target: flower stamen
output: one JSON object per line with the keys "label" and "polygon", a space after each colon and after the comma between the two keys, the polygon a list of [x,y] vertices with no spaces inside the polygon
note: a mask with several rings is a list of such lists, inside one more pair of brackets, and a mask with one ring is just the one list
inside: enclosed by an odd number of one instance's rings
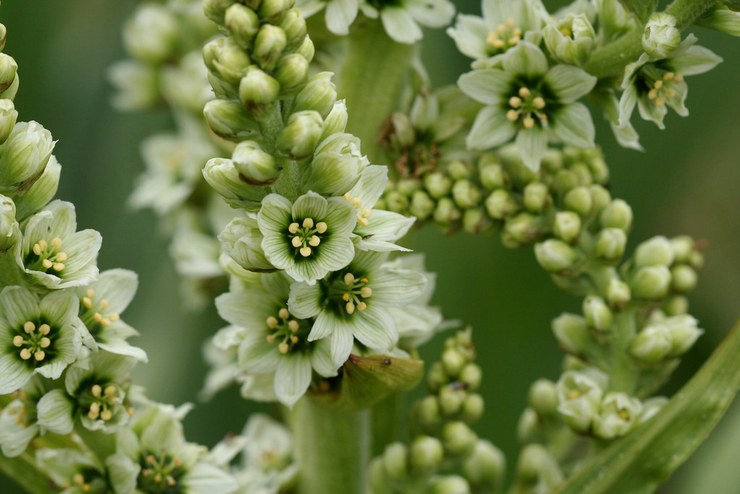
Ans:
{"label": "flower stamen", "polygon": [[518,122],[526,129],[533,129],[539,121],[542,125],[548,121],[548,117],[544,110],[547,105],[545,98],[534,92],[529,88],[523,86],[518,89],[517,93],[509,98],[508,103],[510,108],[506,113],[507,120],[513,123]]}
{"label": "flower stamen", "polygon": [[490,31],[486,37],[486,44],[495,49],[496,51],[503,52],[516,45],[521,41],[523,32],[522,29],[517,26],[515,20],[510,18],[505,22],[496,27],[494,30]]}
{"label": "flower stamen", "polygon": [[20,358],[25,361],[30,361],[33,357],[33,361],[37,363],[43,361],[47,355],[46,349],[50,348],[53,340],[48,336],[51,332],[51,327],[45,323],[38,325],[34,322],[29,320],[25,322],[18,331],[19,334],[14,335],[12,339],[13,346],[20,349],[19,354]]}
{"label": "flower stamen", "polygon": [[290,241],[291,245],[295,248],[302,257],[307,258],[313,254],[313,249],[315,249],[321,244],[321,236],[327,232],[329,226],[324,222],[315,222],[313,218],[308,217],[303,219],[301,223],[294,221],[288,227],[288,231],[291,236]]}

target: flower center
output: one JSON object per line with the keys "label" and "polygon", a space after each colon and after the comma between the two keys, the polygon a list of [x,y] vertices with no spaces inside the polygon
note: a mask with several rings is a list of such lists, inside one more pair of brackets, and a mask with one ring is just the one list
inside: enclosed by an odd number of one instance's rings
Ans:
{"label": "flower center", "polygon": [[292,318],[287,308],[284,307],[279,309],[277,316],[269,316],[265,322],[270,332],[266,338],[268,343],[278,343],[278,349],[280,353],[286,354],[293,350],[296,345],[300,343],[302,335],[299,332],[301,325],[299,320]]}
{"label": "flower center", "polygon": [[183,492],[177,487],[178,479],[186,473],[181,461],[178,458],[165,454],[159,457],[151,453],[142,455],[140,463],[142,469],[137,480],[137,487],[144,492],[153,494],[176,493]]}
{"label": "flower center", "polygon": [[48,273],[57,274],[62,272],[65,268],[64,262],[68,260],[68,255],[61,250],[63,242],[59,237],[55,237],[49,242],[43,239],[33,245],[32,250],[27,259],[27,264],[29,268]]}
{"label": "flower center", "polygon": [[107,311],[110,303],[104,298],[96,301],[95,293],[93,289],[88,289],[81,301],[82,305],[80,317],[85,324],[91,331],[93,335],[101,328],[107,328],[111,323],[120,319],[119,313]]}
{"label": "flower center", "polygon": [[363,311],[367,309],[367,304],[366,300],[372,296],[372,289],[368,285],[369,281],[367,277],[363,277],[357,278],[352,272],[347,272],[340,281],[335,285],[335,289],[341,293],[341,299],[344,303],[344,310],[349,316],[356,311]]}
{"label": "flower center", "polygon": [[10,415],[16,415],[15,423],[24,427],[29,427],[31,423],[36,422],[36,409],[35,404],[38,399],[32,399],[26,391],[18,390],[12,395],[16,400],[6,407],[5,411]]}
{"label": "flower center", "polygon": [[486,43],[493,48],[501,52],[505,51],[519,43],[522,37],[522,29],[517,26],[515,20],[510,18],[505,22],[499,25],[496,29],[489,32],[486,38]]}
{"label": "flower center", "polygon": [[546,101],[541,95],[522,85],[518,90],[517,95],[512,96],[508,102],[510,108],[506,114],[507,119],[512,122],[516,122],[520,121],[523,127],[527,129],[534,128],[538,120],[542,124],[547,122],[548,118],[544,110],[546,106]]}
{"label": "flower center", "polygon": [[328,228],[327,224],[323,221],[315,223],[313,219],[309,217],[300,222],[294,222],[289,225],[288,229],[291,244],[301,256],[305,258],[311,256],[314,249],[318,247],[321,241],[322,235],[326,233]]}
{"label": "flower center", "polygon": [[12,342],[15,347],[19,349],[19,354],[21,359],[35,363],[44,361],[47,356],[47,353],[52,341],[50,337],[51,327],[45,323],[37,327],[33,321],[26,321],[23,325],[22,330],[18,334],[14,336]]}
{"label": "flower center", "polygon": [[675,89],[671,86],[683,82],[683,76],[672,72],[666,72],[661,79],[654,81],[648,93],[648,98],[653,101],[659,106],[665,106],[667,99],[673,98],[676,94]]}
{"label": "flower center", "polygon": [[100,384],[95,384],[91,386],[89,391],[90,395],[88,398],[90,401],[88,407],[87,416],[92,420],[101,420],[108,423],[113,417],[113,407],[120,402],[123,395],[119,387],[114,384],[109,384],[103,388]]}
{"label": "flower center", "polygon": [[372,214],[372,210],[368,208],[362,208],[362,202],[360,198],[354,197],[348,192],[343,196],[346,200],[350,202],[355,209],[357,209],[357,223],[362,226],[367,226],[369,223],[369,219]]}

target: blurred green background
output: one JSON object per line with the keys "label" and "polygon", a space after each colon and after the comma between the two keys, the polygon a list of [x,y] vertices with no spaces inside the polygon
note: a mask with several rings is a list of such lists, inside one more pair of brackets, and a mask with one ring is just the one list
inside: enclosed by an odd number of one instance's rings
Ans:
{"label": "blurred green background", "polygon": [[[170,125],[166,112],[139,115],[115,113],[109,103],[111,90],[105,78],[106,67],[124,56],[120,40],[120,25],[135,6],[134,0],[5,1],[0,9],[0,19],[8,28],[7,52],[18,61],[21,84],[16,103],[21,120],[38,120],[59,140],[54,151],[63,168],[59,197],[76,204],[79,228],[95,228],[105,238],[99,260],[100,269],[124,267],[140,273],[139,293],[123,317],[143,334],[135,343],[147,350],[151,362],[137,370],[137,381],[147,386],[151,398],[175,404],[194,400],[205,372],[200,349],[202,339],[223,325],[211,307],[205,314],[190,314],[179,298],[178,281],[167,253],[167,241],[151,211],[134,212],[125,205],[135,178],[143,168],[137,145],[143,137]],[[612,171],[612,194],[628,201],[636,212],[632,245],[651,236],[686,234],[709,241],[705,266],[692,300],[692,311],[706,331],[664,392],[671,393],[702,363],[740,314],[740,264],[738,260],[740,224],[740,65],[740,41],[699,28],[700,42],[720,54],[726,61],[711,73],[689,79],[691,118],[667,117],[668,132],[642,122],[637,123],[647,154],[620,149],[601,120],[597,134]],[[536,264],[531,250],[511,251],[502,248],[497,237],[445,236],[430,228],[413,235],[413,246],[427,255],[428,268],[438,273],[436,299],[448,317],[472,324],[484,374],[483,390],[489,408],[478,430],[505,450],[510,461],[514,462],[516,421],[525,404],[528,384],[538,377],[557,378],[561,357],[549,328],[551,319],[564,311],[579,311],[580,300],[560,293]],[[736,466],[740,445],[740,404],[738,400],[716,431],[662,492],[729,494],[740,492],[740,470]],[[243,401],[232,388],[208,403],[199,403],[185,421],[189,438],[211,446],[229,431],[240,431],[250,411],[272,409]],[[430,33],[425,54],[436,84],[452,83],[469,63],[455,52],[453,44],[442,32]],[[456,1],[461,12],[475,13],[479,7],[477,1]],[[426,358],[434,358],[441,342],[441,336],[422,350]],[[0,477],[0,494],[17,493],[10,482]],[[563,2],[546,2],[549,7]]]}

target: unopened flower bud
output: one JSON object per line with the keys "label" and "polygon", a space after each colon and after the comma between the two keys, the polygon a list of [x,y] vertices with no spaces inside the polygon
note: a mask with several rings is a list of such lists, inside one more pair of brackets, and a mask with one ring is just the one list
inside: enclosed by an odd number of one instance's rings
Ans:
{"label": "unopened flower bud", "polygon": [[499,491],[504,479],[506,468],[505,457],[502,451],[486,440],[479,440],[476,445],[472,453],[463,461],[462,470],[465,476],[472,485],[476,487],[486,488],[495,492]]}
{"label": "unopened flower bud", "polygon": [[577,259],[577,255],[573,249],[567,244],[559,240],[553,239],[549,239],[535,245],[535,253],[538,263],[546,270],[552,272],[560,272],[572,268],[575,264]]}
{"label": "unopened flower bud", "polygon": [[16,123],[7,139],[0,147],[0,192],[12,191],[29,187],[43,172],[51,155],[54,145],[51,133],[35,121]]}
{"label": "unopened flower bud", "polygon": [[277,145],[280,150],[292,159],[299,160],[309,157],[315,150],[321,136],[323,129],[323,121],[321,115],[315,111],[301,111],[292,114],[289,118],[287,124],[280,133],[277,140]]}
{"label": "unopened flower bud", "polygon": [[531,182],[524,188],[523,195],[523,203],[526,209],[534,213],[538,213],[542,211],[549,202],[550,200],[547,186],[540,182]]}
{"label": "unopened flower bud", "polygon": [[558,398],[556,385],[552,381],[545,379],[539,379],[530,386],[528,397],[528,403],[540,416],[549,416],[553,415],[557,412],[558,402]]}
{"label": "unopened flower bud", "polygon": [[434,211],[436,204],[424,191],[418,190],[413,193],[409,212],[419,220],[423,220],[429,217]]}
{"label": "unopened flower bud", "polygon": [[459,412],[466,394],[462,389],[458,389],[451,386],[445,386],[440,390],[438,400],[440,412],[447,417],[456,415]]}
{"label": "unopened flower bud", "polygon": [[603,228],[617,228],[627,232],[630,228],[632,223],[633,215],[631,207],[624,201],[620,199],[615,199],[603,210],[600,216],[600,221]]}
{"label": "unopened flower bud", "polygon": [[432,481],[430,491],[429,489],[429,494],[470,494],[470,488],[467,481],[463,478],[457,475],[448,475],[443,477],[437,477]]}
{"label": "unopened flower bud", "polygon": [[[544,232],[544,226],[541,218],[524,212],[506,220],[502,237],[502,241],[506,246],[515,247],[529,245],[536,241]],[[562,249],[556,248],[558,252],[567,256]]]}
{"label": "unopened flower bud", "polygon": [[455,349],[453,348],[443,350],[441,361],[445,371],[450,378],[457,378],[462,370],[468,362],[464,355]]}
{"label": "unopened flower bud", "polygon": [[6,27],[2,24],[0,22],[0,51],[4,50],[6,42],[7,35],[7,31]]}
{"label": "unopened flower bud", "polygon": [[595,435],[603,439],[611,439],[627,434],[635,425],[639,417],[642,410],[642,404],[638,399],[621,392],[610,392],[605,395],[598,414],[594,419],[593,427],[593,431]]}
{"label": "unopened flower bud", "polygon": [[543,36],[548,49],[559,62],[582,66],[588,59],[593,48],[595,35],[594,29],[585,14],[570,14],[563,19],[551,22],[543,31]]}
{"label": "unopened flower bud", "polygon": [[606,289],[607,300],[612,307],[621,308],[629,302],[631,298],[631,292],[628,284],[619,279],[611,278]]}
{"label": "unopened flower bud", "polygon": [[432,198],[438,199],[445,196],[450,192],[452,185],[452,181],[448,176],[439,171],[435,171],[426,175],[424,178],[424,186],[425,186]]}
{"label": "unopened flower bud", "polygon": [[580,234],[581,228],[581,218],[577,213],[570,211],[561,211],[556,213],[553,225],[553,233],[560,239],[567,243],[571,243],[575,241]]}
{"label": "unopened flower bud", "polygon": [[555,484],[562,482],[562,474],[559,469],[557,462],[543,446],[538,444],[528,444],[522,449],[517,466],[517,476],[527,483],[531,483],[542,482],[546,492],[555,487]]}
{"label": "unopened flower bud", "polygon": [[241,104],[236,101],[231,101],[220,99],[215,99],[206,103],[203,111],[207,124],[214,133],[220,137],[228,140],[239,141],[246,137],[251,135],[259,129],[258,124],[249,115]]}
{"label": "unopened flower bud", "polygon": [[280,27],[269,24],[263,24],[256,35],[251,55],[252,59],[256,61],[261,68],[266,71],[272,70],[277,64],[287,44],[287,38],[284,31]]}
{"label": "unopened flower bud", "polygon": [[263,151],[258,143],[254,141],[241,141],[234,149],[232,153],[232,161],[239,172],[246,180],[257,185],[267,183],[273,181],[278,174],[279,170],[272,155]]}
{"label": "unopened flower bud", "polygon": [[462,404],[460,412],[462,418],[467,424],[472,424],[480,420],[483,415],[485,408],[485,403],[481,395],[474,393],[466,396]]}
{"label": "unopened flower bud", "polygon": [[519,206],[515,198],[507,191],[503,189],[495,189],[488,197],[485,201],[486,212],[494,219],[504,219],[513,215],[519,210]]}
{"label": "unopened flower bud", "polygon": [[416,134],[414,126],[407,114],[396,112],[389,116],[388,122],[392,129],[389,133],[390,145],[396,148],[404,149],[413,146],[416,141]]}
{"label": "unopened flower bud", "polygon": [[446,424],[442,430],[442,440],[445,450],[449,456],[458,457],[463,457],[468,455],[473,449],[477,441],[477,435],[468,425],[461,421],[454,421]]}
{"label": "unopened flower bud", "polygon": [[440,408],[436,396],[427,396],[418,402],[415,408],[415,416],[416,420],[421,427],[426,430],[434,430],[441,422]]}
{"label": "unopened flower bud", "polygon": [[291,8],[294,4],[296,0],[262,0],[261,4],[259,7],[259,16],[263,19],[272,17],[277,15]]}
{"label": "unopened flower bud", "polygon": [[283,16],[280,22],[280,26],[283,30],[285,32],[288,43],[288,48],[293,47],[302,42],[307,32],[307,28],[305,19],[299,8],[290,8]]}
{"label": "unopened flower bud", "polygon": [[681,293],[685,293],[691,291],[696,286],[697,280],[697,272],[691,267],[684,264],[680,264],[675,266],[671,269],[672,281],[671,286],[674,291]]}
{"label": "unopened flower bud", "polygon": [[677,357],[682,355],[688,351],[694,344],[698,338],[704,331],[697,327],[698,321],[688,314],[684,314],[667,318],[662,323],[667,327],[672,339],[672,344],[670,352],[670,357]]}
{"label": "unopened flower bud", "polygon": [[240,3],[234,3],[225,10],[223,23],[240,46],[247,47],[259,30],[260,23],[259,18],[253,10]]}
{"label": "unopened flower bud", "polygon": [[13,101],[9,99],[0,99],[0,144],[3,144],[7,139],[16,124],[18,113],[14,106]]}
{"label": "unopened flower bud", "polygon": [[630,353],[639,360],[650,363],[657,363],[663,361],[670,353],[673,345],[672,338],[667,326],[661,323],[648,326],[635,336],[630,345]]}
{"label": "unopened flower bud", "polygon": [[658,299],[664,297],[668,292],[671,282],[671,274],[667,266],[646,266],[641,268],[636,271],[630,280],[630,285],[633,296],[637,298],[652,299]]}
{"label": "unopened flower bud", "polygon": [[530,407],[526,407],[521,414],[517,423],[516,437],[519,442],[523,444],[524,443],[536,442],[541,435],[541,426],[540,419],[536,411]]}
{"label": "unopened flower bud", "polygon": [[38,211],[50,201],[55,196],[58,189],[61,170],[61,166],[57,161],[53,154],[49,159],[43,173],[33,184],[30,188],[21,192],[16,192],[13,197],[16,208],[16,218],[20,222]]}
{"label": "unopened flower bud", "polygon": [[489,190],[493,190],[505,187],[508,181],[503,166],[499,163],[494,162],[480,166],[479,177],[482,185]]}
{"label": "unopened flower bud", "polygon": [[436,471],[444,458],[444,450],[441,442],[436,438],[428,436],[417,436],[414,440],[410,447],[409,460],[411,471],[415,474],[428,474]]}
{"label": "unopened flower bud", "polygon": [[332,73],[328,72],[323,72],[315,74],[298,94],[294,102],[294,111],[311,110],[318,112],[322,118],[328,115],[333,107],[337,97],[336,88],[333,82],[331,81]]}
{"label": "unopened flower bud", "polygon": [[580,186],[569,191],[564,198],[564,204],[567,209],[575,212],[584,217],[589,214],[592,208],[592,197],[590,191],[587,187]]}
{"label": "unopened flower bud", "polygon": [[246,73],[239,83],[239,99],[251,110],[255,108],[273,103],[278,99],[280,92],[280,83],[265,72],[255,66],[251,66],[247,68]]}
{"label": "unopened flower bud", "polygon": [[587,296],[584,300],[582,309],[587,322],[589,326],[599,331],[609,331],[611,328],[613,316],[611,311],[604,301],[604,300],[596,296]]}
{"label": "unopened flower bud", "polygon": [[586,320],[582,317],[574,314],[564,313],[553,320],[552,325],[553,332],[560,346],[567,352],[578,355],[582,354],[585,348],[591,344],[591,337],[589,333]]}
{"label": "unopened flower bud", "polygon": [[335,102],[330,112],[324,119],[324,129],[321,138],[323,140],[335,133],[341,133],[345,131],[348,119],[348,114],[345,101],[343,99]]}
{"label": "unopened flower bud", "polygon": [[295,53],[281,58],[277,66],[275,73],[275,77],[280,84],[283,93],[287,93],[301,86],[305,81],[308,75],[309,63],[302,55]]}
{"label": "unopened flower bud", "polygon": [[399,480],[407,477],[408,473],[408,454],[406,446],[397,442],[389,445],[385,448],[382,459],[386,472],[391,478]]}
{"label": "unopened flower bud", "polygon": [[179,31],[178,23],[167,7],[150,3],[139,8],[123,27],[123,41],[126,48],[135,58],[154,64],[159,64],[170,57],[177,44]]}
{"label": "unopened flower bud", "polygon": [[460,160],[454,160],[448,164],[447,169],[448,173],[453,180],[462,180],[471,178],[472,174],[472,170],[470,166],[465,162]]}
{"label": "unopened flower bud", "polygon": [[230,159],[216,158],[212,158],[205,165],[203,171],[203,175],[208,184],[213,187],[228,203],[248,206],[248,209],[253,211],[259,208],[261,198],[267,195],[267,191],[249,184],[242,179],[234,164]]}
{"label": "unopened flower bud", "polygon": [[223,252],[230,257],[238,264],[245,269],[252,271],[267,271],[275,269],[272,265],[265,257],[261,245],[263,238],[258,226],[256,219],[244,216],[238,216],[232,220],[218,237],[221,243]]}
{"label": "unopened flower bud", "polygon": [[642,37],[642,45],[643,49],[647,54],[656,59],[664,59],[680,45],[681,41],[681,34],[676,25],[676,19],[671,15],[661,12],[656,12],[651,15],[644,29]]}
{"label": "unopened flower bud", "polygon": [[656,236],[644,242],[637,246],[634,256],[634,260],[635,266],[651,266],[655,265],[670,266],[673,261],[673,250],[670,243],[666,237],[660,236]]}
{"label": "unopened flower bud", "polygon": [[491,224],[490,220],[485,212],[483,208],[471,208],[464,211],[462,221],[462,226],[464,231],[473,234],[477,234],[489,228]]}
{"label": "unopened flower bud", "polygon": [[228,8],[236,2],[236,0],[203,0],[202,5],[203,11],[206,16],[214,22],[220,25],[224,24],[225,13]]}
{"label": "unopened flower bud", "polygon": [[204,61],[210,72],[216,75],[221,79],[232,84],[238,84],[245,75],[249,66],[250,61],[248,56],[232,37],[220,37],[212,40],[205,44],[203,48],[203,55]]}
{"label": "unopened flower bud", "polygon": [[585,432],[589,429],[600,407],[603,391],[597,382],[584,372],[566,371],[561,377],[556,385],[558,394],[558,411],[563,419],[570,427],[579,432]]}
{"label": "unopened flower bud", "polygon": [[688,263],[694,250],[694,242],[692,238],[688,236],[679,236],[671,239],[670,242],[673,252],[674,262],[681,263]]}
{"label": "unopened flower bud", "polygon": [[589,189],[592,199],[592,211],[597,214],[601,214],[599,213],[610,204],[611,200],[611,195],[607,189],[600,185],[590,185]]}
{"label": "unopened flower bud", "polygon": [[0,52],[0,92],[3,92],[9,88],[15,80],[17,71],[17,64],[13,58],[6,54]]}
{"label": "unopened flower bud", "polygon": [[13,200],[0,194],[0,253],[3,253],[15,245],[19,237],[19,227],[16,218],[16,209]]}
{"label": "unopened flower bud", "polygon": [[[385,194],[385,199],[387,207],[390,211],[401,213],[405,212],[409,206],[409,202],[408,197],[402,194],[397,191],[393,190]],[[435,209],[435,221],[437,213]]]}
{"label": "unopened flower bud", "polygon": [[0,93],[0,99],[14,100],[18,90],[19,86],[19,77],[17,73],[16,74],[13,81],[9,87]]}
{"label": "unopened flower bud", "polygon": [[295,51],[296,53],[300,54],[309,61],[313,60],[315,53],[315,48],[313,43],[309,36],[305,36],[303,41],[300,45]]}
{"label": "unopened flower bud", "polygon": [[438,201],[434,214],[434,221],[444,226],[448,226],[456,222],[461,218],[462,214],[458,208],[455,205],[452,199],[445,197]]}
{"label": "unopened flower bud", "polygon": [[454,183],[452,191],[454,200],[459,207],[466,209],[477,206],[481,200],[481,193],[475,185],[470,181],[466,179],[461,179]]}
{"label": "unopened flower bud", "polygon": [[599,232],[596,239],[595,252],[596,256],[600,259],[609,262],[615,262],[622,258],[626,246],[627,238],[624,230],[616,228],[605,228]]}

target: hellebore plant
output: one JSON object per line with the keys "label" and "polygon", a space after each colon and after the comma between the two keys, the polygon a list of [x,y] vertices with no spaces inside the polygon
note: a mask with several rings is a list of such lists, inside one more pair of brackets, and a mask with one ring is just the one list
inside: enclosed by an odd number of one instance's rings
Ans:
{"label": "hellebore plant", "polygon": [[[153,401],[131,373],[148,355],[127,341],[139,333],[120,318],[137,290],[137,275],[124,269],[98,270],[101,235],[93,230],[78,231],[73,204],[54,199],[60,174],[51,133],[36,122],[20,122],[13,101],[19,86],[17,62],[0,51],[0,471],[30,493],[466,494],[503,492],[520,493],[574,493],[653,492],[688,458],[731,404],[740,383],[740,331],[736,327],[699,372],[672,399],[657,393],[704,330],[688,309],[686,294],[694,288],[703,259],[701,244],[685,236],[655,236],[626,251],[634,211],[609,188],[609,169],[598,146],[592,113],[604,115],[621,145],[640,149],[632,113],[663,128],[667,107],[686,117],[687,77],[711,70],[722,60],[685,31],[697,24],[738,35],[737,1],[676,0],[662,10],[656,1],[579,0],[552,14],[540,0],[482,0],[482,16],[459,14],[448,0],[169,0],[139,4],[122,29],[128,57],[109,69],[117,109],[140,112],[162,104],[172,112],[174,127],[141,143],[146,170],[138,179],[129,203],[152,209],[166,224],[175,263],[193,308],[213,304],[228,326],[212,331],[202,347],[210,370],[203,380],[202,399],[237,383],[244,399],[277,403],[273,417],[253,413],[242,431],[223,431],[224,439],[209,449],[186,439],[182,422],[192,405],[173,406]],[[441,309],[430,304],[436,280],[404,238],[412,227],[432,223],[447,233],[498,234],[508,248],[528,247],[558,287],[583,299],[579,312],[561,314],[552,321],[552,333],[565,355],[561,374],[533,382],[516,432],[522,449],[509,476],[503,451],[474,430],[490,397],[481,395],[482,373],[471,327],[446,334],[440,356],[425,365],[418,348],[459,322],[445,320]],[[458,50],[473,62],[452,87],[432,88],[418,51],[423,27],[446,28]],[[405,413],[405,394],[421,382],[426,366],[426,394],[418,394]],[[400,420],[408,421],[408,433],[398,433]]]}

